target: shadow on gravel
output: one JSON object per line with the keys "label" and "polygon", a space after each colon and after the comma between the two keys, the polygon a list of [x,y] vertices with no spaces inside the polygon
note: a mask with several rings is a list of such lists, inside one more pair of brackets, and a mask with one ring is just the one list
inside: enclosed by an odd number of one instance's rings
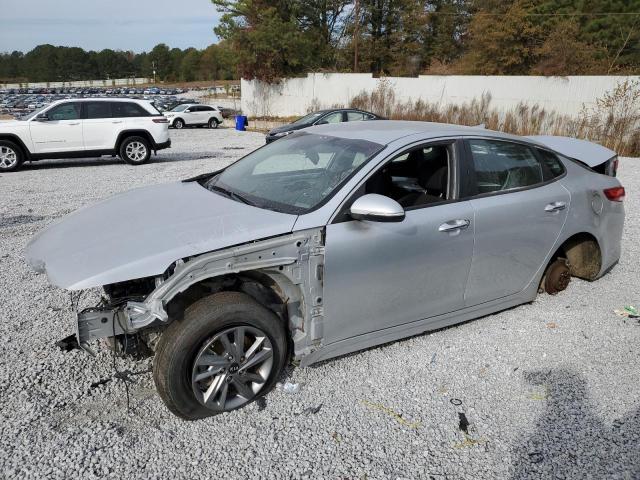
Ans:
{"label": "shadow on gravel", "polygon": [[[614,421],[612,425],[606,425],[593,409],[588,398],[586,381],[577,373],[561,369],[541,372],[524,372],[524,379],[530,385],[546,388],[546,408],[544,414],[537,420],[535,430],[514,451],[513,480],[528,479],[629,478],[640,478],[640,409],[629,412],[623,417]],[[617,399],[611,398],[613,404]]]}
{"label": "shadow on gravel", "polygon": [[118,158],[105,157],[103,158],[73,159],[50,160],[46,160],[30,162],[26,162],[20,167],[20,171],[41,170],[64,168],[77,167],[103,166],[119,164],[126,165],[123,161]]}
{"label": "shadow on gravel", "polygon": [[[89,167],[117,165],[127,166],[127,164],[118,157],[112,158],[107,156],[99,158],[77,159],[45,160],[24,163],[20,168],[20,171],[31,171],[66,168]],[[196,152],[192,154],[175,154],[170,152],[163,156],[160,152],[157,157],[153,156],[145,165],[201,160],[223,158],[228,158],[235,159],[235,157],[220,156],[220,152]]]}

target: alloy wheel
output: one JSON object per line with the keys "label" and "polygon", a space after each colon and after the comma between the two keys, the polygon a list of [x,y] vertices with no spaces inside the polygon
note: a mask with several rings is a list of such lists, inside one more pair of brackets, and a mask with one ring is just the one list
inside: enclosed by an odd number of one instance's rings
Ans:
{"label": "alloy wheel", "polygon": [[129,143],[126,147],[126,154],[129,159],[134,162],[139,162],[145,159],[147,155],[147,147],[142,142],[134,141]]}
{"label": "alloy wheel", "polygon": [[207,408],[218,411],[225,411],[237,408],[249,402],[260,392],[270,376],[273,366],[273,348],[271,342],[265,333],[259,329],[245,325],[241,325],[226,329],[214,335],[200,350],[196,356],[193,364],[191,381],[192,389],[198,402]]}
{"label": "alloy wheel", "polygon": [[18,156],[15,150],[7,146],[0,146],[0,169],[9,169],[13,168],[17,165],[18,161]]}

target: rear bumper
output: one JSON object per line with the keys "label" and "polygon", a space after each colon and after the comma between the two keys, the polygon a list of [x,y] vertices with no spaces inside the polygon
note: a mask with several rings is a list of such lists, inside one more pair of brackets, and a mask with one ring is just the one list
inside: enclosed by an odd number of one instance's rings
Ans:
{"label": "rear bumper", "polygon": [[171,147],[171,141],[169,138],[166,142],[158,143],[157,142],[154,146],[154,150],[161,150],[166,149]]}

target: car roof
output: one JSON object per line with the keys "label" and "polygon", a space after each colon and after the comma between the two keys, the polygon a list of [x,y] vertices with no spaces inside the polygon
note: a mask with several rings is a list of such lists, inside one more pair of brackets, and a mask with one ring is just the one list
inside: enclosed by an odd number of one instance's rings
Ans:
{"label": "car roof", "polygon": [[542,146],[539,142],[527,138],[490,130],[480,127],[472,127],[459,125],[429,122],[392,120],[378,120],[374,122],[369,121],[326,124],[304,128],[311,133],[322,134],[341,138],[365,140],[380,144],[388,144],[392,142],[411,135],[422,134],[425,139],[454,136],[476,136],[500,138],[535,144]]}
{"label": "car roof", "polygon": [[152,103],[148,100],[143,99],[123,98],[113,98],[97,97],[93,98],[89,97],[90,98],[65,98],[57,100],[51,103],[51,105],[64,102],[126,102],[149,103]]}

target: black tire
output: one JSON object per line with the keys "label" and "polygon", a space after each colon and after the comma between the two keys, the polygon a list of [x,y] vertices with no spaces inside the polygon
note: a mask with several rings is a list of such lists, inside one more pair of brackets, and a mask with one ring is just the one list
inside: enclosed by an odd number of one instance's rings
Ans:
{"label": "black tire", "polygon": [[185,126],[185,124],[183,120],[178,118],[179,119],[174,120],[173,124],[173,128],[178,129],[183,129]]}
{"label": "black tire", "polygon": [[18,145],[13,142],[5,140],[0,140],[0,172],[10,172],[19,169],[24,160],[24,155],[22,150]]}
{"label": "black tire", "polygon": [[138,136],[132,136],[124,139],[121,144],[119,150],[119,155],[122,160],[131,165],[140,165],[146,163],[149,159],[151,155],[151,148],[149,142],[146,138]]}
{"label": "black tire", "polygon": [[[271,311],[259,304],[248,295],[237,292],[220,292],[201,299],[187,308],[182,320],[173,321],[162,334],[156,350],[153,368],[154,381],[159,395],[172,413],[186,420],[194,420],[241,408],[270,391],[273,387],[286,363],[287,355],[287,341],[285,329],[281,320]],[[216,409],[206,407],[197,399],[192,386],[192,378],[195,360],[209,342],[222,332],[234,327],[243,327],[258,329],[265,334],[271,345],[272,355],[271,369],[267,378],[253,398],[234,408]],[[234,374],[239,367],[236,363]]]}
{"label": "black tire", "polygon": [[219,125],[219,123],[217,119],[215,118],[211,118],[208,123],[208,127],[213,129],[217,129]]}

